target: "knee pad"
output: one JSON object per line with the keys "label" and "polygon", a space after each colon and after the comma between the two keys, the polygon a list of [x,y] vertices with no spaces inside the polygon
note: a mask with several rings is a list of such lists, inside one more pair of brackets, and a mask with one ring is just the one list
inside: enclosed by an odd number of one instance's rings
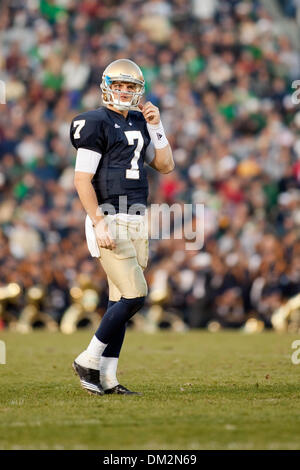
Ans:
{"label": "knee pad", "polygon": [[144,305],[146,297],[144,295],[143,297],[139,297],[130,299],[122,297],[120,301],[125,305],[126,305],[126,309],[128,314],[128,320]]}

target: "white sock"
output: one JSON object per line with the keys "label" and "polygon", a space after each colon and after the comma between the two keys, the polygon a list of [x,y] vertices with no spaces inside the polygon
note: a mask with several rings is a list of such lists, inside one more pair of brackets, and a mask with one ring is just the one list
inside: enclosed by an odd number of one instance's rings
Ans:
{"label": "white sock", "polygon": [[116,374],[118,363],[118,358],[112,357],[106,357],[102,356],[100,360],[100,381],[102,386],[104,390],[112,388],[119,384],[118,380],[117,379]]}
{"label": "white sock", "polygon": [[94,335],[91,341],[86,350],[81,353],[75,360],[77,363],[83,367],[99,370],[100,366],[100,358],[107,345],[103,343]]}
{"label": "white sock", "polygon": [[103,343],[94,335],[87,348],[88,353],[92,356],[98,359],[99,362],[101,356],[105,349],[107,345]]}

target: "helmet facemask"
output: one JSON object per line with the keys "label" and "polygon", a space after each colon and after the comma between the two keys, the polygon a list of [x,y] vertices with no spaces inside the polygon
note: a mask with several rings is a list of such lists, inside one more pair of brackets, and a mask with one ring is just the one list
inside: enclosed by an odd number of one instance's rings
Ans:
{"label": "helmet facemask", "polygon": [[[140,100],[144,93],[144,84],[139,80],[135,79],[131,77],[127,79],[121,76],[112,78],[107,75],[103,77],[100,87],[102,91],[102,98],[105,105],[109,104],[113,106],[118,110],[137,110]],[[112,90],[111,85],[118,82],[124,82],[134,84],[136,89],[135,91],[128,91]],[[121,101],[121,95],[128,95],[128,101]],[[114,96],[117,95],[117,97]]]}

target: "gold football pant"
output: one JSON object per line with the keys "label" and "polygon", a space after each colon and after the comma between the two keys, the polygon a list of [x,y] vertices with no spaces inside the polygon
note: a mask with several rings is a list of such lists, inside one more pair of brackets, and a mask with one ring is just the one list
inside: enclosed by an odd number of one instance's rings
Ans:
{"label": "gold football pant", "polygon": [[105,219],[114,237],[116,245],[115,249],[111,250],[99,246],[100,251],[100,255],[99,259],[107,276],[109,288],[109,300],[117,301],[122,297],[129,298],[145,297],[148,291],[146,281],[144,277],[143,270],[147,267],[149,246],[148,239],[148,234],[146,233],[145,218],[143,217],[140,222],[124,221],[116,216],[106,215]]}

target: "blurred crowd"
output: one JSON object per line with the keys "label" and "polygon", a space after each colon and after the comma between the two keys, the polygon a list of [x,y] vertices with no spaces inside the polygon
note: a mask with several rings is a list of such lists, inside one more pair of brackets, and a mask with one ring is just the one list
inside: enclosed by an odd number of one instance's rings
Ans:
{"label": "blurred crowd", "polygon": [[298,0],[277,0],[283,13],[289,18],[291,18],[295,19],[299,13],[300,11],[300,1]]}
{"label": "blurred crowd", "polygon": [[98,261],[90,257],[84,235],[84,212],[73,185],[75,153],[69,140],[69,128],[72,118],[81,111],[96,108],[101,105],[99,85],[104,68],[116,58],[130,58],[141,66],[146,82],[146,99],[159,106],[164,126],[174,154],[177,169],[168,175],[160,175],[149,167],[150,190],[149,203],[204,204],[205,243],[201,250],[185,250],[185,239],[151,240],[148,268],[145,273],[150,291],[147,307],[151,304],[156,289],[166,289],[160,300],[166,310],[178,314],[190,327],[205,327],[213,320],[225,327],[241,327],[249,317],[260,318],[268,328],[273,311],[300,291],[300,109],[291,83],[300,78],[299,52],[258,0],[188,0],[80,0],[3,0],[0,7],[0,79],[6,83],[6,106],[0,104],[0,281],[2,286],[13,282],[21,285],[23,294],[17,303],[8,307],[15,316],[26,301],[26,291],[33,285],[43,285],[46,291],[43,308],[58,321],[70,303],[70,288],[78,282],[78,275],[83,273],[90,277],[100,294],[98,311],[104,311],[107,300],[106,279]]}

